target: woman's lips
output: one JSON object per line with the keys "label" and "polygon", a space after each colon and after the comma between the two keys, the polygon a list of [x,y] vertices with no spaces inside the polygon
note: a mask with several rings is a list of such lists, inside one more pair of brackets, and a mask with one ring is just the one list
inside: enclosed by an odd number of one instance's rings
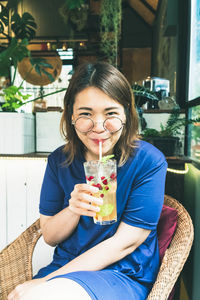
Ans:
{"label": "woman's lips", "polygon": [[108,139],[91,139],[95,144],[99,144],[100,140],[102,143],[102,144]]}

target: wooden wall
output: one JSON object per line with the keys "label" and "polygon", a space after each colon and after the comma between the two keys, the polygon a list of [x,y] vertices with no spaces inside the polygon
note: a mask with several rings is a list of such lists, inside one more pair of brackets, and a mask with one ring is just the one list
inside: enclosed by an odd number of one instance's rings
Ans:
{"label": "wooden wall", "polygon": [[151,48],[149,47],[147,48],[125,48],[123,49],[122,60],[123,61],[122,66],[122,71],[130,83],[130,84],[134,84],[134,83],[142,80],[151,75]]}

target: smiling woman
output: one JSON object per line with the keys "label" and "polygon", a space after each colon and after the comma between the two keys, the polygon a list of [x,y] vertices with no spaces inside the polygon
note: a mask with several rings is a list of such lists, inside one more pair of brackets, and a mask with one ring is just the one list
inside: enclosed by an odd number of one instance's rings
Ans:
{"label": "smiling woman", "polygon": [[[75,154],[82,151],[84,152],[84,147],[82,143],[80,144],[76,134],[75,136],[73,131],[77,129],[70,126],[81,116],[86,116],[91,118],[95,122],[103,122],[101,123],[96,123],[95,128],[101,131],[103,127],[103,123],[106,118],[115,117],[119,118],[122,123],[122,127],[116,133],[118,136],[114,149],[115,155],[120,154],[120,164],[123,164],[127,159],[132,151],[137,134],[138,128],[138,120],[137,113],[135,109],[132,90],[128,82],[122,74],[116,69],[105,63],[99,63],[94,66],[91,64],[82,64],[72,78],[64,100],[64,111],[61,123],[62,133],[66,137],[67,143],[64,150],[69,153],[67,161],[72,161]],[[95,140],[99,137],[111,141],[113,138],[113,134],[106,131],[105,133],[101,132],[95,135],[92,131],[89,135]],[[87,104],[90,103],[91,107]]]}
{"label": "smiling woman", "polygon": [[[73,75],[65,96],[61,126],[66,139],[66,145],[58,148],[49,155],[41,192],[40,203],[40,223],[44,239],[50,246],[56,246],[52,262],[47,266],[41,269],[32,281],[26,282],[10,293],[8,300],[27,300],[36,299],[45,300],[64,299],[111,300],[131,299],[146,300],[156,278],[159,267],[159,253],[157,237],[157,226],[164,200],[164,190],[167,165],[164,155],[152,145],[140,140],[137,135],[138,129],[138,120],[132,90],[127,80],[117,69],[107,63],[98,62],[92,64],[88,63],[80,66]],[[93,175],[83,171],[87,164],[96,165],[99,171],[97,176],[101,181],[95,183]],[[102,144],[103,159],[99,163],[99,144]],[[110,170],[107,166],[116,166]]]}

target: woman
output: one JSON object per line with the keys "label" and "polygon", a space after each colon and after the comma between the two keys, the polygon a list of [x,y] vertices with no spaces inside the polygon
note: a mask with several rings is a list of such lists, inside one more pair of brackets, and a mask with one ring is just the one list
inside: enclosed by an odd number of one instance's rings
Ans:
{"label": "woman", "polygon": [[[115,300],[146,299],[158,272],[159,264],[159,257],[156,228],[163,204],[166,169],[167,165],[163,154],[153,146],[137,139],[138,121],[132,91],[130,85],[122,74],[112,66],[106,63],[82,64],[74,74],[72,78],[64,99],[64,110],[61,125],[62,130],[66,138],[66,145],[55,150],[49,157],[41,192],[40,207],[40,219],[42,232],[45,240],[48,244],[56,247],[52,263],[39,271],[33,280],[18,286],[9,296],[8,300],[56,299]],[[117,207],[118,221],[111,225],[103,226],[94,224],[93,219],[102,204],[102,199],[92,196],[99,188],[85,184],[85,176],[82,162],[98,159],[100,139],[102,143],[103,156],[113,154],[118,161],[117,180]],[[114,125],[109,128],[108,123]]]}

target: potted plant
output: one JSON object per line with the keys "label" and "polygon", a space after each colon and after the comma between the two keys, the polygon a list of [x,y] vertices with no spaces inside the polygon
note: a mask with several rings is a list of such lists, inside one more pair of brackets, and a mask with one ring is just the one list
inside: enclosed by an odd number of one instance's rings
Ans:
{"label": "potted plant", "polygon": [[157,94],[153,91],[151,91],[143,86],[138,85],[140,84],[135,84],[132,86],[133,94],[134,92],[136,106],[141,108],[142,106],[148,102],[154,102],[158,103],[159,99],[160,100]]}
{"label": "potted plant", "polygon": [[75,31],[81,32],[82,30],[86,28],[88,19],[89,9],[89,5],[87,4],[87,0],[64,0],[64,4],[59,8],[59,12],[64,22],[64,23],[68,25],[68,29],[70,32],[71,38],[73,38]]}
{"label": "potted plant", "polygon": [[167,122],[166,121],[166,125],[160,124],[160,130],[155,129],[151,128],[145,128],[141,133],[142,138],[147,141],[151,143],[159,149],[166,155],[164,156],[173,156],[179,154],[179,150],[181,145],[180,138],[184,133],[185,126],[199,121],[199,119],[187,119],[183,117],[180,116],[180,109],[174,109],[173,113],[171,113]]}
{"label": "potted plant", "polygon": [[158,103],[159,99],[156,93],[138,84],[134,84],[132,87],[135,99],[135,103],[139,118],[141,130],[143,130],[145,129],[147,124],[145,119],[143,116],[143,105],[149,102],[154,103]]}

